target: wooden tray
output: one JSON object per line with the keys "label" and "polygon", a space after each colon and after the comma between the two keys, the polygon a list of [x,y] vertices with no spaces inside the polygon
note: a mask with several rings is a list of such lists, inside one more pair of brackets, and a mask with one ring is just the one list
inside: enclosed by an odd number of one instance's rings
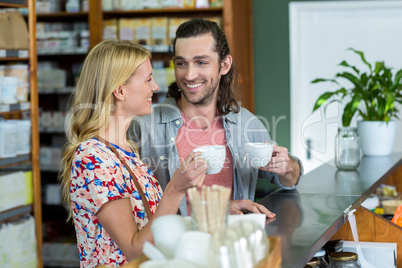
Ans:
{"label": "wooden tray", "polygon": [[[281,248],[280,237],[278,237],[268,236],[270,248],[269,253],[269,255],[256,267],[261,268],[280,268],[282,260],[281,255]],[[143,262],[149,259],[144,255],[141,255],[127,264],[122,266],[122,268],[138,268],[142,262]],[[102,266],[99,268],[106,268],[106,266]]]}

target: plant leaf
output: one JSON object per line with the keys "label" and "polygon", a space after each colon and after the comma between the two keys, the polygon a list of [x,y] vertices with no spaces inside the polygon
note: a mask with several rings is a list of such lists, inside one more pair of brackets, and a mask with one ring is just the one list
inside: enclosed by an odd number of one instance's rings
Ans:
{"label": "plant leaf", "polygon": [[359,95],[355,95],[352,100],[351,102],[350,102],[345,106],[342,118],[342,122],[343,126],[349,126],[353,117],[356,112],[358,107],[359,107],[361,99]]}
{"label": "plant leaf", "polygon": [[332,82],[338,84],[338,82],[334,79],[330,79],[318,78],[310,82],[313,84],[313,83],[326,82]]}
{"label": "plant leaf", "polygon": [[400,79],[402,79],[402,69],[398,71],[395,76],[394,83],[394,84],[398,85],[396,84],[400,84]]}
{"label": "plant leaf", "polygon": [[351,68],[358,74],[360,74],[360,71],[354,66],[350,65],[344,60],[338,65]]}
{"label": "plant leaf", "polygon": [[371,72],[372,66],[370,63],[369,64],[365,58],[364,53],[362,51],[358,51],[352,48],[347,49],[350,50],[351,50],[356,53],[360,55],[362,61],[369,67],[369,68]]}
{"label": "plant leaf", "polygon": [[334,92],[326,92],[320,96],[317,100],[314,106],[313,111],[314,111],[324,104],[324,103],[336,93]]}
{"label": "plant leaf", "polygon": [[384,62],[376,62],[375,65],[374,73],[376,74],[380,74],[379,73],[382,69],[383,71],[385,67]]}
{"label": "plant leaf", "polygon": [[348,72],[342,72],[344,73],[339,73],[335,76],[338,77],[342,77],[348,80],[354,84],[358,89],[363,90],[363,86],[364,87],[360,80],[355,76],[352,74]]}

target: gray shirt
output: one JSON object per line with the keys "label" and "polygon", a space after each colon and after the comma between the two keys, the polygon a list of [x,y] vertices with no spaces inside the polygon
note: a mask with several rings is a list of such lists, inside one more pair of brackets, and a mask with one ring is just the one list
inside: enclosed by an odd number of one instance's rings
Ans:
{"label": "gray shirt", "polygon": [[[156,106],[150,115],[134,118],[128,131],[128,138],[137,143],[141,158],[149,167],[161,185],[164,190],[176,170],[180,165],[180,161],[176,144],[176,140],[179,129],[182,125],[183,121],[175,99],[171,98],[167,98],[162,104]],[[297,185],[290,187],[282,185],[277,174],[270,172],[263,171],[250,165],[246,158],[244,144],[250,142],[258,142],[271,141],[270,137],[266,128],[257,117],[242,107],[239,113],[232,113],[222,116],[226,139],[227,144],[231,152],[233,159],[233,166],[234,182],[233,197],[235,200],[244,199],[254,200],[257,181],[258,178],[265,178],[285,189],[294,189]],[[183,216],[187,216],[187,207],[184,197],[180,205],[180,211]],[[301,162],[296,157],[290,156],[298,161],[302,171],[303,169]]]}

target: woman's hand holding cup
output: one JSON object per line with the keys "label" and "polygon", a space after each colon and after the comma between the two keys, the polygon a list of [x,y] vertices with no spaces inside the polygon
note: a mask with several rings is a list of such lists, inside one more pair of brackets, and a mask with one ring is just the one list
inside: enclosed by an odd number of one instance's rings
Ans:
{"label": "woman's hand holding cup", "polygon": [[187,189],[194,187],[201,187],[203,183],[208,166],[206,162],[202,158],[198,157],[201,153],[190,152],[186,158],[175,172],[170,182],[175,184],[175,189],[182,193],[186,193]]}

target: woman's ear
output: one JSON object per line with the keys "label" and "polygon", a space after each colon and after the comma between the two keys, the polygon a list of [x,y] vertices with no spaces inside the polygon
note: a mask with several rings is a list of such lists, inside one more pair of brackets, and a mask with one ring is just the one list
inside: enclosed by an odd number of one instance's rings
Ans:
{"label": "woman's ear", "polygon": [[118,86],[113,92],[114,97],[115,95],[116,100],[124,101],[125,97],[125,90],[124,92],[125,88],[124,85],[122,85]]}
{"label": "woman's ear", "polygon": [[221,67],[220,74],[222,75],[226,75],[229,71],[231,69],[232,63],[232,57],[231,55],[227,55],[223,61],[221,63]]}

